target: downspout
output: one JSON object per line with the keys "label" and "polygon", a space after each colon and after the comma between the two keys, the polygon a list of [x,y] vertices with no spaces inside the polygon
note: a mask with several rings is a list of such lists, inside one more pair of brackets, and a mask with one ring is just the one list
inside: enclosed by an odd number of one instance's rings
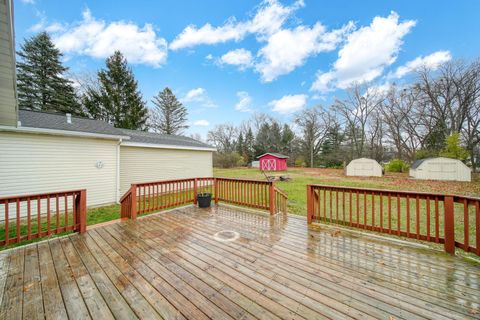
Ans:
{"label": "downspout", "polygon": [[116,149],[116,203],[119,203],[120,197],[120,146],[122,142],[122,138],[120,138],[117,144]]}

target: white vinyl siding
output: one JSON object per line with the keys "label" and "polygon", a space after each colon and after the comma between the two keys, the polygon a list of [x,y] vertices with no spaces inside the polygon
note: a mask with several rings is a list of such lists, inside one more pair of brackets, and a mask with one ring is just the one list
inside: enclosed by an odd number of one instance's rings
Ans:
{"label": "white vinyl siding", "polygon": [[[116,150],[118,141],[110,140],[59,136],[36,134],[0,132],[0,197],[4,196],[72,190],[77,189],[87,189],[87,206],[94,206],[116,202]],[[99,160],[104,164],[102,168],[95,167]]]}
{"label": "white vinyl siding", "polygon": [[15,65],[13,53],[13,48],[12,29],[10,17],[10,4],[9,0],[0,0],[0,125],[4,125],[15,126],[17,121],[16,106],[15,81]]}
{"label": "white vinyl siding", "polygon": [[375,160],[366,158],[361,158],[350,161],[346,168],[346,176],[373,176],[382,177],[382,168],[379,163]]}
{"label": "white vinyl siding", "polygon": [[120,195],[123,195],[130,187],[131,183],[137,183],[170,179],[177,179],[197,177],[213,177],[212,151],[177,150],[173,149],[134,147],[121,146],[120,151]]}

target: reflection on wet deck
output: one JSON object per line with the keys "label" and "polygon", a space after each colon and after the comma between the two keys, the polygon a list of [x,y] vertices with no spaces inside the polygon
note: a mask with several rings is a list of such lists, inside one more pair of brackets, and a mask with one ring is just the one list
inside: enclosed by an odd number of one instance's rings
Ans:
{"label": "reflection on wet deck", "polygon": [[480,316],[480,266],[452,256],[361,236],[318,226],[308,228],[305,219],[289,216],[267,216],[236,208],[218,206],[207,210],[187,207],[138,219],[135,223],[128,221],[93,229],[82,235],[77,234],[0,253],[0,319],[45,317],[64,318],[133,318],[246,319],[250,318],[277,319],[353,318],[408,319],[462,319]]}

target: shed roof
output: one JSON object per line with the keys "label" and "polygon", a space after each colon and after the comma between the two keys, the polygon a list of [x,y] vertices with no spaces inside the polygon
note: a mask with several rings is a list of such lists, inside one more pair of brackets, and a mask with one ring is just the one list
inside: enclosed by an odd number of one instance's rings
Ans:
{"label": "shed roof", "polygon": [[411,166],[412,169],[417,169],[421,164],[427,160],[432,159],[434,158],[425,158],[423,159],[419,159],[414,161]]}
{"label": "shed roof", "polygon": [[215,150],[212,146],[188,137],[155,133],[151,132],[132,130],[117,128],[106,122],[99,120],[85,118],[72,116],[72,120],[69,124],[65,114],[43,112],[24,110],[19,110],[19,120],[22,127],[69,131],[85,133],[92,133],[102,135],[125,137],[131,143],[136,143],[177,147],[181,147],[186,149],[191,148],[201,148]]}
{"label": "shed roof", "polygon": [[267,153],[263,154],[257,157],[258,160],[260,158],[267,155],[271,155],[275,157],[283,159],[287,159],[289,158],[288,156],[277,153]]}

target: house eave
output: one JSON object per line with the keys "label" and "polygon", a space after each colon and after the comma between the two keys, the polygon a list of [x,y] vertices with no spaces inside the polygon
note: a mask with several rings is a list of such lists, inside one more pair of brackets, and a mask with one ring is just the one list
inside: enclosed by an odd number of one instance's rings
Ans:
{"label": "house eave", "polygon": [[22,133],[39,134],[77,137],[90,138],[105,139],[109,140],[130,139],[128,136],[116,135],[103,134],[87,132],[72,131],[66,130],[51,129],[30,127],[20,127],[4,126],[0,126],[0,131],[9,132]]}
{"label": "house eave", "polygon": [[128,142],[122,142],[121,146],[136,147],[150,148],[165,149],[187,150],[200,151],[206,151],[213,152],[217,151],[216,148],[200,147],[188,146],[172,145],[160,144],[140,143],[136,142],[132,142],[126,141]]}

